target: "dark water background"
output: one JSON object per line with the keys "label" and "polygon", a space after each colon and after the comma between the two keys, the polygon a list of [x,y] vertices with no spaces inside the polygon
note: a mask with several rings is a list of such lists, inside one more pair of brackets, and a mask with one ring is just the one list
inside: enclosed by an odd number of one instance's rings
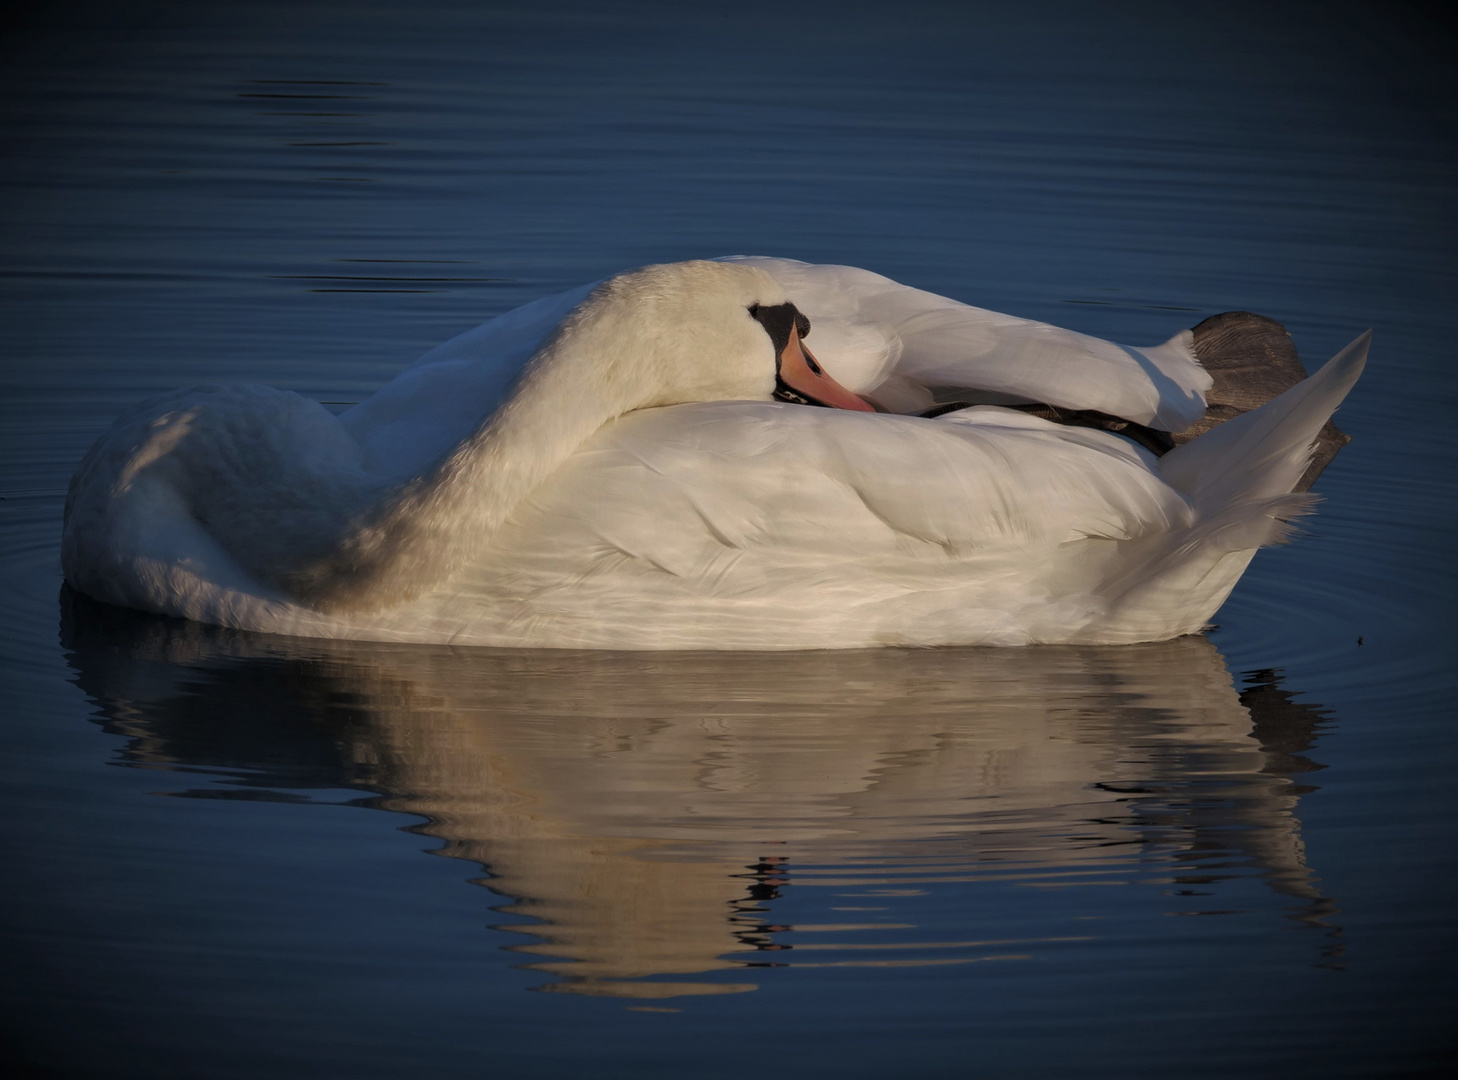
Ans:
{"label": "dark water background", "polygon": [[[57,3],[22,15],[0,40],[0,576],[4,721],[3,1020],[10,1055],[40,1077],[858,1076],[1412,1076],[1438,1073],[1453,1051],[1455,832],[1453,483],[1454,141],[1450,26],[1420,7],[1358,3],[670,4]],[[1355,438],[1317,486],[1328,500],[1298,543],[1260,555],[1206,637],[1147,647],[738,657],[528,653],[338,645],[231,634],[106,609],[62,592],[56,549],[65,482],[89,442],[127,402],[192,381],[259,380],[336,402],[357,402],[430,345],[525,301],[632,265],[731,252],[856,264],[961,300],[1141,344],[1226,309],[1254,309],[1286,322],[1310,362],[1374,327],[1373,363],[1338,419]]]}

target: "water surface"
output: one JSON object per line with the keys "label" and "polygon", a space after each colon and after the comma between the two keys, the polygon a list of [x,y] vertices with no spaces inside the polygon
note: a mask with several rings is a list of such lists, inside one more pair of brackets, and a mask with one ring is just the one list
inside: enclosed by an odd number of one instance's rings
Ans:
{"label": "water surface", "polygon": [[[5,1024],[12,1056],[45,1077],[738,1076],[749,1070],[842,1076],[1420,1075],[1448,1059],[1453,1006],[1452,476],[1453,162],[1447,27],[1410,10],[1347,2],[1311,12],[1240,3],[1073,5],[746,5],[694,14],[666,5],[418,3],[77,6],[27,15],[2,41],[0,368],[0,667],[5,679]],[[522,302],[643,262],[741,252],[851,263],[969,302],[1141,344],[1227,309],[1255,309],[1286,322],[1310,362],[1374,327],[1373,363],[1339,419],[1355,439],[1317,485],[1327,500],[1296,544],[1261,553],[1207,636],[1135,648],[656,656],[349,645],[236,634],[108,609],[63,590],[56,553],[65,482],[90,441],[130,401],[192,381],[267,381],[343,408],[437,342]]]}

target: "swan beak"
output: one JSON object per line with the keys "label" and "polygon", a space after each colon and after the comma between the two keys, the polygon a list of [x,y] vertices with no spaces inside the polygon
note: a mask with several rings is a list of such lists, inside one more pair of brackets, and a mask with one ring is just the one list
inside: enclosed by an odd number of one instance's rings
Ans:
{"label": "swan beak", "polygon": [[814,356],[801,342],[798,329],[792,328],[787,343],[779,358],[775,398],[855,411],[876,411],[872,405],[837,382],[823,369]]}

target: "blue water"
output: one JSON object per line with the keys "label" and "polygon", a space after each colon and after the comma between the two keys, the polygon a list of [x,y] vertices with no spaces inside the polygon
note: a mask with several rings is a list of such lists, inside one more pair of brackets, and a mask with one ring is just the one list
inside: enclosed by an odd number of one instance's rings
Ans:
{"label": "blue water", "polygon": [[[0,670],[5,678],[0,1026],[14,1062],[43,1077],[740,1076],[749,1071],[855,1077],[1436,1076],[1453,1051],[1454,967],[1453,507],[1454,138],[1450,26],[1419,8],[1376,4],[741,4],[697,11],[672,4],[255,3],[75,5],[28,12],[0,38],[0,596]],[[1338,420],[1355,439],[1317,484],[1326,501],[1295,544],[1261,553],[1206,637],[1135,648],[657,657],[338,645],[234,634],[108,609],[62,590],[57,548],[64,487],[81,453],[126,403],[191,381],[266,381],[337,404],[359,400],[431,345],[527,300],[642,263],[734,252],[851,263],[969,302],[1140,344],[1227,309],[1254,309],[1288,324],[1309,364],[1373,327],[1373,362]]]}

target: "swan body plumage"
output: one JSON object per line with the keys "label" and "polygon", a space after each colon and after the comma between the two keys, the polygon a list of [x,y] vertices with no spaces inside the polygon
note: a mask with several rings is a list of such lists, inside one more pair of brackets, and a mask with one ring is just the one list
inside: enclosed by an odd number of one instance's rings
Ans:
{"label": "swan body plumage", "polygon": [[[371,398],[338,416],[302,396],[261,387],[196,387],[143,403],[119,419],[85,457],[68,494],[62,561],[70,585],[105,602],[249,630],[314,636],[523,647],[760,649],[1150,641],[1200,630],[1259,549],[1312,501],[1296,490],[1318,433],[1362,370],[1365,336],[1304,382],[1160,456],[1113,431],[1054,423],[1019,406],[1033,402],[1179,433],[1205,417],[1210,379],[1185,330],[1161,345],[1137,349],[962,304],[852,268],[753,258],[650,266],[524,306],[432,350]],[[808,318],[824,378],[850,392],[850,408],[815,408],[775,399],[779,347],[754,312],[787,304]],[[950,399],[969,406],[931,417],[919,415]]]}

